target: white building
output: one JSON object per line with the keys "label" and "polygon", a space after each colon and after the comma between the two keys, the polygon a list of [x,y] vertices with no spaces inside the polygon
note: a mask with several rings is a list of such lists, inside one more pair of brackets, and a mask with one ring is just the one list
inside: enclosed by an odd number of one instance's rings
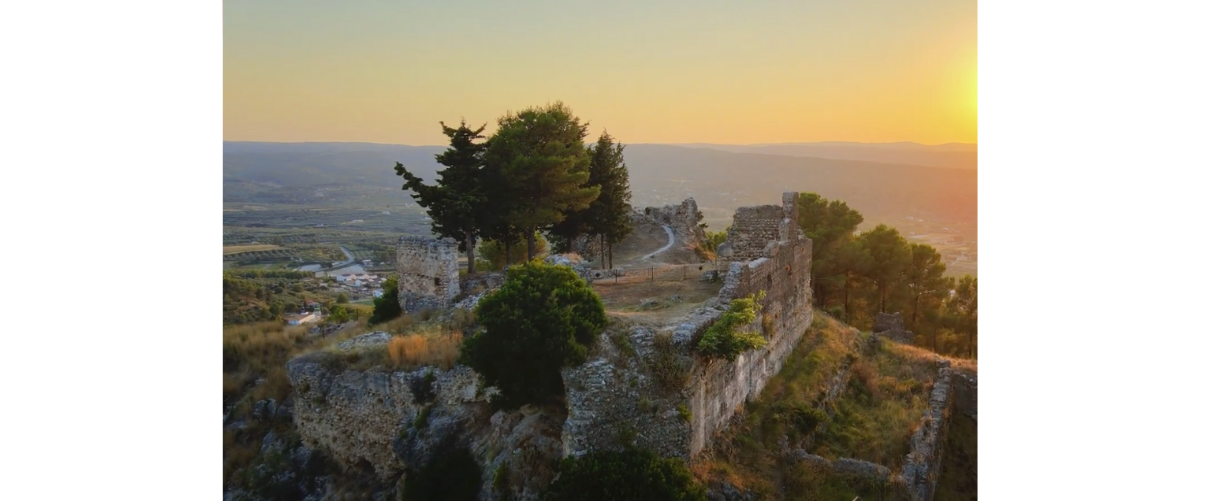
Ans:
{"label": "white building", "polygon": [[307,312],[302,314],[294,314],[286,315],[285,319],[288,325],[297,325],[307,323],[318,322],[318,315],[313,312]]}

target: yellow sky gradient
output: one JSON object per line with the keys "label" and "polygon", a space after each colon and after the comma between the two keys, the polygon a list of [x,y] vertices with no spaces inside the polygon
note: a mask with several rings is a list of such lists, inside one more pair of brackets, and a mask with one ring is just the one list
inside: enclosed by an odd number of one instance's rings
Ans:
{"label": "yellow sky gradient", "polygon": [[225,10],[224,139],[235,141],[354,141],[412,144],[444,144],[438,122],[492,123],[506,111],[562,99],[591,124],[592,137],[605,128],[625,143],[754,143],[832,141],[948,143],[977,141],[977,8],[974,0],[887,0],[746,2],[693,1],[592,3],[476,2],[418,6],[367,0],[336,2],[311,0],[226,3]]}

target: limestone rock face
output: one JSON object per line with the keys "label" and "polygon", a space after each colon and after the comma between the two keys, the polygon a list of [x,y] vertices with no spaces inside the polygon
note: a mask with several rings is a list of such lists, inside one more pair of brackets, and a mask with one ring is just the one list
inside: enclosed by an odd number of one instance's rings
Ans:
{"label": "limestone rock face", "polygon": [[668,205],[661,207],[646,207],[643,212],[637,211],[632,214],[633,221],[638,224],[643,223],[669,226],[674,233],[676,239],[688,246],[698,246],[705,238],[705,230],[700,226],[703,216],[693,198],[688,198],[678,205]]}
{"label": "limestone rock face", "polygon": [[594,274],[591,269],[590,263],[577,256],[571,255],[553,254],[544,259],[546,264],[570,267],[578,275],[585,280],[589,285],[594,280]]}
{"label": "limestone rock face", "polygon": [[[289,360],[286,370],[294,389],[294,424],[306,450],[320,451],[343,467],[362,466],[370,468],[383,483],[395,482],[405,472],[421,470],[437,455],[451,447],[466,447],[483,469],[481,500],[501,499],[501,494],[493,490],[494,475],[504,463],[508,469],[509,489],[521,500],[534,501],[552,478],[552,468],[561,457],[561,427],[565,416],[529,407],[513,411],[492,411],[487,401],[498,390],[484,386],[480,376],[468,367],[457,366],[447,371],[429,367],[411,371],[353,371],[327,367],[320,352]],[[375,338],[371,333],[358,342],[362,345]]]}
{"label": "limestone rock face", "polygon": [[[405,431],[413,428],[416,420],[426,405],[432,405],[427,421],[434,425],[432,435],[457,432],[461,422],[488,418],[488,408],[478,375],[466,367],[457,367],[448,371],[426,368],[411,372],[343,371],[328,369],[322,361],[319,353],[291,359],[286,366],[295,397],[294,424],[307,446],[324,450],[336,461],[345,466],[367,464],[383,479],[395,477],[403,470],[404,464],[393,451],[393,442]],[[422,442],[419,446],[439,443],[442,437],[435,437]]]}

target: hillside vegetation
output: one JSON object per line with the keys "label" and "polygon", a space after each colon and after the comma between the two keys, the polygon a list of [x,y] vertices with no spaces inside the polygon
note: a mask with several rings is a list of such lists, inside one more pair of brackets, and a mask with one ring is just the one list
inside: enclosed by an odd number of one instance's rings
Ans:
{"label": "hillside vegetation", "polygon": [[[733,422],[691,466],[696,476],[712,486],[724,482],[741,490],[755,493],[761,499],[843,501],[854,499],[893,499],[899,486],[872,483],[840,474],[822,465],[792,460],[788,451],[799,449],[834,460],[842,457],[865,460],[886,466],[897,475],[909,448],[909,440],[926,408],[937,371],[933,354],[924,349],[883,341],[881,349],[867,351],[867,335],[820,312],[779,373],[768,381],[762,393],[739,412]],[[956,361],[955,365],[966,368],[972,364]],[[840,390],[840,397],[831,398],[832,392]],[[842,389],[843,376],[849,378]]]}

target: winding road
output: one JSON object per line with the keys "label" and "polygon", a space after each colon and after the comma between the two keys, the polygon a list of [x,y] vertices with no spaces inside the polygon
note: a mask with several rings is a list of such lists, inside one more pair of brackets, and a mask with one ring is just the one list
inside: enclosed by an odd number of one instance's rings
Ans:
{"label": "winding road", "polygon": [[673,233],[671,229],[668,225],[662,225],[662,227],[665,231],[670,241],[664,246],[657,250],[642,257],[641,259],[646,260],[650,259],[657,254],[661,253],[668,250],[673,246],[675,242],[675,238]]}

